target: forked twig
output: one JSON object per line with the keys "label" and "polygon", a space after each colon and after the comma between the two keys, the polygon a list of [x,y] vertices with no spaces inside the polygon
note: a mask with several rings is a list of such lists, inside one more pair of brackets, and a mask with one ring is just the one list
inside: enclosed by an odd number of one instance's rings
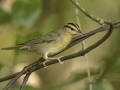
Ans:
{"label": "forked twig", "polygon": [[[89,62],[87,54],[84,55],[84,56],[86,68],[88,76],[89,86],[89,90],[92,90],[91,75],[89,66]],[[82,31],[81,26],[79,18],[79,14],[77,6],[75,9],[76,16],[76,20],[78,24],[80,27],[81,33]],[[82,45],[82,49],[85,49],[86,47],[84,39],[81,43]],[[77,3],[77,0],[76,1]]]}
{"label": "forked twig", "polygon": [[32,73],[27,73],[25,77],[24,78],[23,82],[20,88],[20,90],[23,90],[25,85],[26,85],[27,82],[31,74]]}

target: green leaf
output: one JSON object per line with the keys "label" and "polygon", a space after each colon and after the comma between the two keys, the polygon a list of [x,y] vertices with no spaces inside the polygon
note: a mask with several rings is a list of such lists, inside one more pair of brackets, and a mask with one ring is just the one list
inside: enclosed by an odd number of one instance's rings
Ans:
{"label": "green leaf", "polygon": [[4,24],[10,21],[11,21],[11,15],[4,11],[0,8],[0,24]]}
{"label": "green leaf", "polygon": [[12,16],[14,20],[19,26],[24,27],[28,27],[32,26],[40,14],[41,10],[41,5],[40,0],[18,0],[16,1],[15,1],[12,7]]}

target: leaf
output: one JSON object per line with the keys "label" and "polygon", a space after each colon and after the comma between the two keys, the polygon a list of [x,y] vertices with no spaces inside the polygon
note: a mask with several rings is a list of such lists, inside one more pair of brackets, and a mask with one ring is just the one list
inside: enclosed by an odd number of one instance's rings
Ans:
{"label": "leaf", "polygon": [[4,11],[0,8],[0,24],[4,24],[11,21],[11,15]]}
{"label": "leaf", "polygon": [[15,22],[21,27],[29,27],[34,24],[35,20],[37,19],[40,14],[41,10],[41,7],[40,0],[19,0],[15,1],[12,7],[12,16]]}

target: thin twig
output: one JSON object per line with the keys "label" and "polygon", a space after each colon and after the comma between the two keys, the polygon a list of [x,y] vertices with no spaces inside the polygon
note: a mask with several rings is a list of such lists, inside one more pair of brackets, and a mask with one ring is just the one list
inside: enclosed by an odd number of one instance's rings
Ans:
{"label": "thin twig", "polygon": [[88,17],[93,20],[102,25],[103,24],[105,23],[102,21],[106,21],[105,20],[98,18],[95,16],[94,16],[87,11],[75,0],[70,0],[76,7]]}
{"label": "thin twig", "polygon": [[24,78],[23,82],[20,88],[20,90],[23,90],[25,85],[26,85],[27,82],[31,74],[32,73],[27,73],[25,77]]}
{"label": "thin twig", "polygon": [[[89,63],[87,54],[84,55],[86,66],[88,76],[89,86],[90,90],[92,90],[91,75],[90,74]],[[79,26],[80,26],[80,30],[82,31],[80,22],[79,18],[79,14],[77,6],[75,9],[76,16],[76,20]],[[82,44],[82,49],[84,50],[86,47],[84,40],[80,43]],[[77,3],[77,0],[76,1]]]}
{"label": "thin twig", "polygon": [[31,68],[37,65],[43,61],[45,59],[42,58],[37,61],[23,68],[23,69],[20,73],[19,71],[19,75],[18,73],[7,85],[3,88],[3,90],[7,90],[18,78],[24,74],[26,73],[24,72],[26,72]]}

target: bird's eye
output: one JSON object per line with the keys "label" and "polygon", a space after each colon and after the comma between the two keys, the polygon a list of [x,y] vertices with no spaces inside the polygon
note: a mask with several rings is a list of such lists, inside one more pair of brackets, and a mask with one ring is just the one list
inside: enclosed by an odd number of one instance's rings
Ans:
{"label": "bird's eye", "polygon": [[71,28],[72,31],[75,31],[73,30],[75,29]]}

